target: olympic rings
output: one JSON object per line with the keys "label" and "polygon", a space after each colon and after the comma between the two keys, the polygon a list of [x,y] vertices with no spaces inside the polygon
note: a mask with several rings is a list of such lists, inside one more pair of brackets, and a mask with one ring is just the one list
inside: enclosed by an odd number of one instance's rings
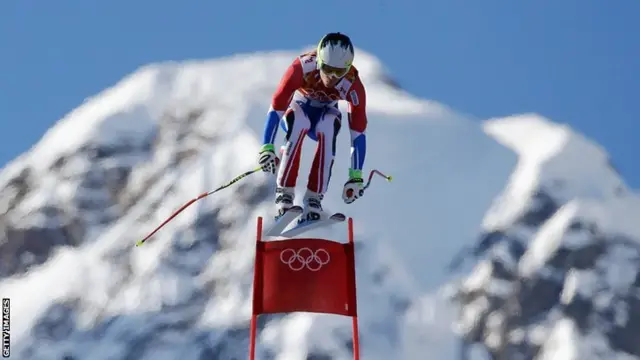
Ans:
{"label": "olympic rings", "polygon": [[330,256],[328,251],[324,249],[318,249],[314,251],[307,247],[296,250],[290,248],[283,250],[280,254],[280,259],[284,265],[288,265],[291,270],[295,271],[299,271],[306,268],[311,271],[319,271],[324,265],[328,264],[330,260]]}

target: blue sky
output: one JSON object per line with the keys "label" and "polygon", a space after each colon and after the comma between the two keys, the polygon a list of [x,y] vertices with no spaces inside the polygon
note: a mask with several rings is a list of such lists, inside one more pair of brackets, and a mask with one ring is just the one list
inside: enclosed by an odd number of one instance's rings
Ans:
{"label": "blue sky", "polygon": [[405,90],[436,100],[480,118],[527,112],[538,112],[559,122],[567,123],[606,147],[617,167],[633,187],[640,187],[640,166],[636,165],[640,147],[640,107],[634,103],[640,93],[640,45],[640,0],[541,0],[497,1],[424,0],[314,1],[220,1],[114,0],[104,1],[70,0],[59,1],[2,0],[0,6],[0,166],[30,148],[54,122],[88,97],[111,85],[143,64],[160,60],[219,57],[239,52],[276,49],[294,49],[316,43],[324,33],[337,30],[349,34],[357,46],[378,55]]}

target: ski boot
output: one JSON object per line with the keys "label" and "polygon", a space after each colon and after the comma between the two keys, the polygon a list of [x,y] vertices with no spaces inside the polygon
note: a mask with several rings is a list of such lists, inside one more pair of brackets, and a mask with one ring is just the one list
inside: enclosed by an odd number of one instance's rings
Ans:
{"label": "ski boot", "polygon": [[276,216],[274,217],[276,221],[282,217],[288,210],[294,206],[294,201],[295,193],[293,188],[281,187],[277,187],[275,192],[276,196],[275,201],[277,212]]}
{"label": "ski boot", "polygon": [[315,221],[323,219],[324,212],[321,203],[324,195],[307,190],[303,200],[304,210],[302,215],[298,221],[299,224],[308,221]]}
{"label": "ski boot", "polygon": [[300,206],[294,205],[294,188],[277,187],[276,192],[275,201],[277,212],[274,218],[274,223],[270,225],[264,233],[264,236],[281,236],[282,231],[297,217],[303,213],[303,208]]}

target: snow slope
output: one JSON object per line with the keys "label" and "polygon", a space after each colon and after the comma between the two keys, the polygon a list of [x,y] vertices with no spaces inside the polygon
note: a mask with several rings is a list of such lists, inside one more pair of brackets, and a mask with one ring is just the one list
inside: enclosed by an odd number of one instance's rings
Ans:
{"label": "snow slope", "polygon": [[[13,298],[12,349],[19,359],[246,359],[255,222],[257,216],[271,217],[273,178],[259,173],[195,205],[168,224],[142,249],[132,245],[186,201],[253,167],[269,99],[283,71],[298,51],[234,55],[228,58],[147,65],[91,98],[60,120],[33,148],[0,172],[0,206],[4,214],[0,222],[6,241],[0,246],[0,294]],[[360,69],[368,93],[369,115],[367,169],[376,168],[395,177],[391,184],[378,178],[362,199],[348,206],[341,203],[340,194],[349,164],[348,131],[342,131],[330,189],[325,201],[326,209],[343,211],[354,218],[358,247],[357,275],[363,359],[423,359],[427,350],[431,359],[462,359],[465,352],[451,326],[460,315],[449,300],[448,284],[460,291],[493,281],[494,272],[469,264],[459,269],[464,276],[473,271],[465,286],[455,285],[459,275],[449,272],[448,266],[461,250],[474,247],[489,234],[498,230],[531,237],[531,248],[521,266],[524,275],[537,271],[565,240],[569,219],[583,218],[638,236],[634,221],[611,215],[612,208],[637,214],[640,208],[632,193],[622,199],[619,194],[628,192],[616,174],[607,166],[605,153],[588,141],[539,117],[528,115],[480,123],[435,102],[419,99],[394,86],[376,57],[359,50],[354,64]],[[259,359],[350,359],[350,320],[326,315],[293,314],[267,317],[261,325]],[[520,219],[531,210],[540,187],[561,183],[552,195],[573,204],[539,229],[521,226]],[[314,145],[306,141],[298,186],[302,192]],[[346,227],[337,227],[312,234],[345,241]],[[478,360],[491,343],[478,340],[466,359]],[[463,303],[460,316],[477,316],[481,311],[471,303]],[[576,336],[568,325],[557,325],[558,336]]]}

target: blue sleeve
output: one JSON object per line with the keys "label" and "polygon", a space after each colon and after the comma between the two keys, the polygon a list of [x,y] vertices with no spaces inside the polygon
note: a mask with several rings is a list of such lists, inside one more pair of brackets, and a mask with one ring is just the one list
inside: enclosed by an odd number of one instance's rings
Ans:
{"label": "blue sleeve", "polygon": [[355,170],[361,170],[363,169],[366,153],[366,137],[365,133],[361,133],[353,131],[351,131],[351,138],[352,142],[351,151],[351,168]]}
{"label": "blue sleeve", "polygon": [[267,117],[265,121],[265,125],[263,135],[263,144],[274,144],[276,137],[281,116],[282,116],[282,112],[274,110],[273,108],[270,108],[268,112]]}

